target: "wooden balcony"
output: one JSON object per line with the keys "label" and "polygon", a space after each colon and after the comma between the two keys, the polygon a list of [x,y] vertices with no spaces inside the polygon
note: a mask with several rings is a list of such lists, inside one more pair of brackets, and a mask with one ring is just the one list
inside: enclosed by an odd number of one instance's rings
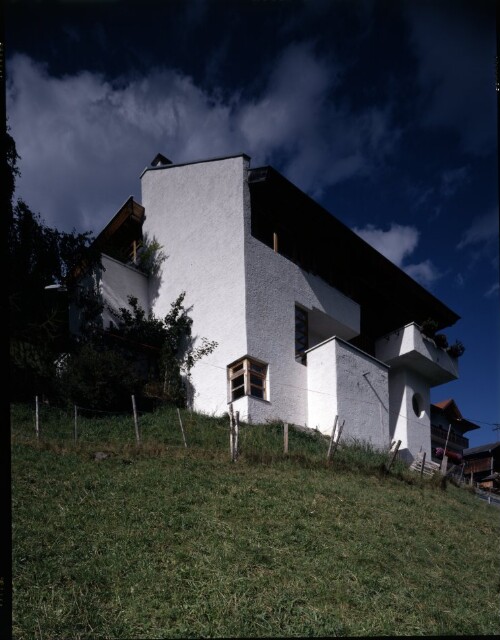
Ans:
{"label": "wooden balcony", "polygon": [[[454,449],[458,448],[462,450],[469,447],[469,440],[461,435],[457,434],[450,430],[449,437],[448,434],[448,430],[441,427],[435,425],[431,425],[431,439],[435,442],[436,446],[444,446],[448,436],[448,444],[449,448],[453,448]],[[449,446],[451,445],[458,445],[455,447]]]}

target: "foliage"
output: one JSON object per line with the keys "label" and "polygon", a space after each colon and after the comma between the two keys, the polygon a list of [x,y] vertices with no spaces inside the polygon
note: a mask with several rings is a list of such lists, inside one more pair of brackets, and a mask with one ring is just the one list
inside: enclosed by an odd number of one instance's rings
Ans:
{"label": "foliage", "polygon": [[[413,485],[366,469],[367,452],[355,448],[340,461],[340,448],[330,468],[313,459],[313,438],[308,438],[310,464],[292,456],[305,448],[306,436],[290,431],[290,456],[286,459],[278,449],[279,425],[242,425],[242,455],[236,465],[228,461],[228,422],[181,410],[189,448],[184,449],[176,410],[167,409],[139,418],[145,445],[135,447],[132,416],[82,420],[82,444],[71,444],[72,416],[42,414],[41,442],[30,442],[24,434],[33,434],[33,412],[13,409],[12,511],[13,517],[13,633],[16,638],[34,638],[39,632],[48,638],[100,638],[418,636],[464,635],[474,637],[499,634],[498,587],[500,560],[497,552],[498,520],[491,507],[449,483],[445,491],[415,473]],[[250,444],[256,452],[258,439],[264,450],[275,449],[273,461],[266,462],[263,454],[258,467],[245,456]],[[121,442],[102,448],[90,431],[122,433]],[[45,440],[53,429],[68,431],[67,444],[57,446]],[[97,463],[93,455],[98,449],[110,455]],[[318,440],[318,452],[324,460],[326,445]]]}
{"label": "foliage", "polygon": [[421,330],[424,335],[433,339],[437,347],[444,349],[448,352],[450,356],[457,358],[463,355],[465,347],[461,341],[456,340],[454,344],[449,345],[448,340],[445,334],[436,334],[438,326],[437,322],[429,318],[421,323]]}
{"label": "foliage", "polygon": [[438,323],[434,319],[428,318],[421,323],[420,327],[423,334],[428,337],[433,338],[438,328]]}
{"label": "foliage", "polygon": [[73,287],[68,303],[72,305],[72,312],[78,314],[78,324],[77,329],[78,333],[72,336],[72,340],[78,344],[83,344],[89,342],[95,342],[100,340],[102,333],[102,313],[104,309],[104,305],[100,289],[99,276],[101,265],[97,265],[97,258],[93,271],[89,273]]}
{"label": "foliage", "polygon": [[445,349],[449,348],[448,347],[448,342],[447,338],[445,334],[436,334],[434,337],[434,341],[437,347]]}
{"label": "foliage", "polygon": [[13,213],[13,199],[14,195],[16,178],[21,174],[17,164],[19,157],[17,153],[15,142],[11,135],[5,130],[4,137],[4,146],[5,152],[3,168],[3,178],[2,183],[7,204],[7,220],[10,225]]}
{"label": "foliage", "polygon": [[[11,271],[9,298],[11,328],[11,400],[27,399],[38,393],[62,397],[67,394],[66,400],[92,406],[116,406],[129,401],[131,388],[142,389],[146,383],[161,390],[161,397],[180,406],[186,404],[186,388],[193,365],[217,346],[202,337],[199,346],[194,346],[191,334],[192,321],[183,305],[184,293],[180,295],[165,318],[159,319],[141,309],[136,298],[129,299],[131,309],[122,308],[116,316],[115,338],[124,339],[112,342],[102,330],[103,305],[99,287],[99,280],[103,267],[91,233],[62,232],[47,226],[39,214],[33,213],[23,201],[12,202],[16,177],[19,173],[14,139],[7,135],[7,156],[5,166],[10,198],[10,223],[8,233],[8,258]],[[159,242],[145,237],[138,258],[138,267],[150,276],[155,276],[166,257]],[[69,335],[68,318],[69,305],[78,312],[80,334],[75,337]],[[151,356],[137,358],[137,345],[146,345]],[[62,352],[71,354],[58,368],[55,361]],[[59,290],[45,288],[54,283],[61,285]]]}
{"label": "foliage", "polygon": [[454,344],[450,345],[447,349],[447,351],[451,357],[456,358],[461,357],[465,351],[465,347],[461,341],[457,340],[456,340]]}
{"label": "foliage", "polygon": [[[165,341],[174,341],[173,335],[181,332],[182,321],[172,326],[157,318],[151,313],[147,314],[139,305],[137,298],[130,296],[128,300],[131,308],[121,308],[118,313],[112,313],[115,317],[115,325],[112,330],[104,332],[98,322],[94,331],[88,325],[80,336],[78,348],[72,356],[66,359],[61,369],[61,390],[68,401],[93,408],[103,408],[124,409],[130,407],[130,397],[133,392],[140,398],[145,387],[158,377],[160,358]],[[92,284],[81,289],[92,297]],[[180,388],[181,384],[179,366],[177,366]]]}
{"label": "foliage", "polygon": [[155,277],[159,274],[161,266],[166,259],[166,256],[163,250],[163,246],[154,238],[150,239],[146,233],[143,238],[142,244],[138,252],[136,267],[150,277]]}
{"label": "foliage", "polygon": [[[11,369],[11,398],[29,397],[36,393],[49,391],[54,385],[54,361],[57,354],[68,347],[68,300],[78,296],[76,282],[70,277],[75,268],[84,264],[91,268],[101,263],[93,250],[91,233],[62,232],[47,226],[39,214],[34,212],[21,200],[13,203],[15,179],[19,174],[17,166],[17,154],[14,141],[10,137],[7,161],[10,197],[10,217],[7,236],[7,255],[10,272],[8,291],[12,364]],[[63,284],[66,292],[49,291],[44,288],[54,283]]]}
{"label": "foliage", "polygon": [[72,404],[99,410],[117,410],[130,407],[131,395],[140,392],[142,384],[133,362],[121,352],[88,342],[82,345],[80,349],[74,353],[67,356],[59,378],[61,396]]}
{"label": "foliage", "polygon": [[213,351],[218,346],[216,342],[201,338],[201,345],[195,347],[192,338],[192,320],[183,304],[186,292],[182,292],[172,304],[169,313],[162,319],[155,317],[152,312],[146,313],[139,304],[137,298],[129,296],[128,301],[130,309],[120,308],[118,313],[113,313],[116,325],[112,333],[133,343],[150,347],[156,350],[150,379],[147,387],[159,397],[178,406],[185,406],[187,401],[187,390],[192,368],[196,362]]}

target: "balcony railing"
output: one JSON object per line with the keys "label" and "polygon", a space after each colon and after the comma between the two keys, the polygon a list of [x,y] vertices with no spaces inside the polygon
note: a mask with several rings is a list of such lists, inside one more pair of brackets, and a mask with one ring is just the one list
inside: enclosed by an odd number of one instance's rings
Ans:
{"label": "balcony railing", "polygon": [[[464,449],[469,448],[469,440],[466,438],[457,434],[450,430],[448,441],[449,445],[451,443],[455,444]],[[448,434],[448,430],[431,424],[431,438],[438,439],[442,442],[443,446],[446,442]]]}
{"label": "balcony railing", "polygon": [[375,354],[378,359],[394,368],[405,366],[419,373],[433,386],[445,383],[458,378],[458,360],[454,358],[444,349],[437,347],[434,342],[422,334],[419,326],[414,323],[409,324],[377,340],[375,344]]}

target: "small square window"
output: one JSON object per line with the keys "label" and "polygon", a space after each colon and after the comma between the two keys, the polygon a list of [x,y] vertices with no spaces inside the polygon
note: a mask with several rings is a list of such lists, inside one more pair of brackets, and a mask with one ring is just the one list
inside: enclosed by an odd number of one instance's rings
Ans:
{"label": "small square window", "polygon": [[262,399],[267,399],[267,387],[266,383],[267,371],[267,365],[253,360],[250,358],[244,358],[228,368],[228,375],[231,401],[241,397],[244,395],[248,395]]}

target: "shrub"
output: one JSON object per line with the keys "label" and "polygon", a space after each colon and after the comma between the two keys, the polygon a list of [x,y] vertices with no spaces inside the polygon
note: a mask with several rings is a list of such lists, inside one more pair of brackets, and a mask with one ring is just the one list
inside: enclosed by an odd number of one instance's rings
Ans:
{"label": "shrub", "polygon": [[438,327],[438,323],[430,318],[425,320],[421,324],[421,329],[422,333],[428,337],[433,338],[436,332]]}
{"label": "shrub", "polygon": [[434,339],[436,346],[440,348],[447,349],[448,347],[448,343],[446,335],[442,334],[435,334]]}
{"label": "shrub", "polygon": [[62,395],[68,402],[92,409],[105,410],[115,410],[130,409],[131,394],[140,394],[142,387],[142,383],[135,367],[134,362],[127,358],[120,352],[88,343],[82,346],[79,352],[68,356],[61,367],[60,378],[60,390]]}
{"label": "shrub", "polygon": [[463,355],[465,348],[463,344],[463,343],[458,340],[453,343],[455,344],[450,345],[447,350],[451,357],[457,358]]}

